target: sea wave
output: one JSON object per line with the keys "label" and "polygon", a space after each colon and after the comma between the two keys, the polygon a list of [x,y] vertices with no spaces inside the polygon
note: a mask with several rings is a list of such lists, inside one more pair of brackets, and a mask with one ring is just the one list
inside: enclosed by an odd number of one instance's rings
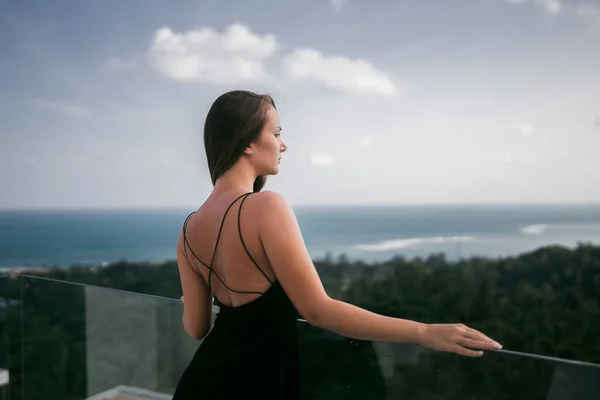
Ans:
{"label": "sea wave", "polygon": [[545,232],[548,226],[545,224],[532,224],[521,228],[520,232],[523,234],[528,235],[539,235]]}
{"label": "sea wave", "polygon": [[379,252],[396,250],[408,248],[426,244],[441,244],[456,243],[469,242],[475,240],[475,237],[471,236],[439,236],[435,237],[419,237],[399,239],[381,241],[381,242],[370,244],[359,244],[354,246],[355,249],[366,251]]}

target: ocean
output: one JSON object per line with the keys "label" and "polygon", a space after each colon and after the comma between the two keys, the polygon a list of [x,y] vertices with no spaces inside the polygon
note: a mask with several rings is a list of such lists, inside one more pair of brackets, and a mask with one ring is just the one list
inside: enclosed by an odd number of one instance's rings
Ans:
{"label": "ocean", "polygon": [[[600,244],[600,205],[481,206],[298,207],[294,208],[309,252],[314,259],[324,258],[328,253],[334,258],[344,253],[349,259],[361,259],[369,262],[386,260],[398,254],[407,257],[426,256],[432,253],[445,253],[448,260],[476,255],[491,257],[515,255],[547,245],[576,246],[579,241]],[[73,264],[101,265],[124,259],[132,261],[158,262],[175,259],[175,244],[184,219],[192,210],[109,210],[62,211],[0,211],[0,267],[55,266],[67,266]]]}

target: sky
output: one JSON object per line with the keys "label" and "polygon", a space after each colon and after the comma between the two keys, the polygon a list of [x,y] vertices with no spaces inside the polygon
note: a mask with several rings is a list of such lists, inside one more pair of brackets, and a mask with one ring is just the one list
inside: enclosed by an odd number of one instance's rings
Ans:
{"label": "sky", "polygon": [[447,0],[407,1],[327,0],[251,1],[79,0],[7,0],[0,3],[0,208],[103,208],[194,207],[200,205],[212,189],[204,153],[202,128],[206,113],[216,97],[230,89],[246,89],[274,95],[279,111],[287,147],[277,176],[270,177],[266,188],[284,194],[293,205],[344,204],[418,204],[561,203],[600,202],[600,4],[595,0]]}

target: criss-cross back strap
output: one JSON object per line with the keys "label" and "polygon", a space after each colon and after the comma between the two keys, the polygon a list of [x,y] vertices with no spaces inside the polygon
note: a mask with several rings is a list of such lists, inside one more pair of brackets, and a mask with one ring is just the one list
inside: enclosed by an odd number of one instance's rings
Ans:
{"label": "criss-cross back strap", "polygon": [[183,232],[186,257],[188,254],[188,248],[194,257],[205,267],[209,270],[209,275],[207,282],[210,290],[211,286],[211,278],[213,274],[217,277],[224,287],[233,292],[243,294],[264,294],[263,292],[247,291],[240,291],[230,288],[213,268],[213,264],[215,259],[217,249],[227,214],[231,208],[239,199],[243,198],[238,215],[238,230],[242,244],[247,254],[251,260],[268,281],[272,284],[272,282],[256,262],[250,254],[243,240],[240,227],[241,209],[243,203],[251,193],[245,193],[235,199],[229,206],[224,214],[217,237],[210,264],[207,264],[200,259],[195,253],[187,240],[186,233],[188,221],[194,213],[189,214],[184,223]]}
{"label": "criss-cross back strap", "polygon": [[225,220],[229,211],[234,204],[240,199],[245,196],[249,196],[249,192],[244,194],[236,198],[228,207],[224,214],[217,237],[215,246],[209,267],[208,286],[211,287],[211,277],[213,270],[213,265],[217,251],[218,246],[221,235]]}

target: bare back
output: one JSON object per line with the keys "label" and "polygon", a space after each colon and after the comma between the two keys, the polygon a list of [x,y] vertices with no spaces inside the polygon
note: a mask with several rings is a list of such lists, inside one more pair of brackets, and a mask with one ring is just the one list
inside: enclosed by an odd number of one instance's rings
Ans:
{"label": "bare back", "polygon": [[220,304],[230,307],[238,307],[251,302],[265,293],[276,279],[274,271],[270,264],[260,239],[259,232],[260,220],[252,217],[259,214],[253,201],[249,200],[251,193],[247,193],[238,197],[224,194],[209,198],[195,213],[190,214],[184,225],[182,233],[184,239],[179,242],[191,266],[204,280]]}
{"label": "bare back", "polygon": [[[187,218],[178,243],[178,263],[185,297],[183,319],[184,328],[194,338],[203,340],[181,378],[172,399],[180,400],[197,399],[200,395],[207,398],[232,398],[299,399],[300,393],[297,324],[298,312],[282,287],[280,279],[275,280],[261,243],[263,235],[259,230],[271,210],[261,195],[244,194],[238,197],[225,194],[221,197],[213,195],[200,209]],[[220,310],[210,331],[213,294],[219,302]]]}

